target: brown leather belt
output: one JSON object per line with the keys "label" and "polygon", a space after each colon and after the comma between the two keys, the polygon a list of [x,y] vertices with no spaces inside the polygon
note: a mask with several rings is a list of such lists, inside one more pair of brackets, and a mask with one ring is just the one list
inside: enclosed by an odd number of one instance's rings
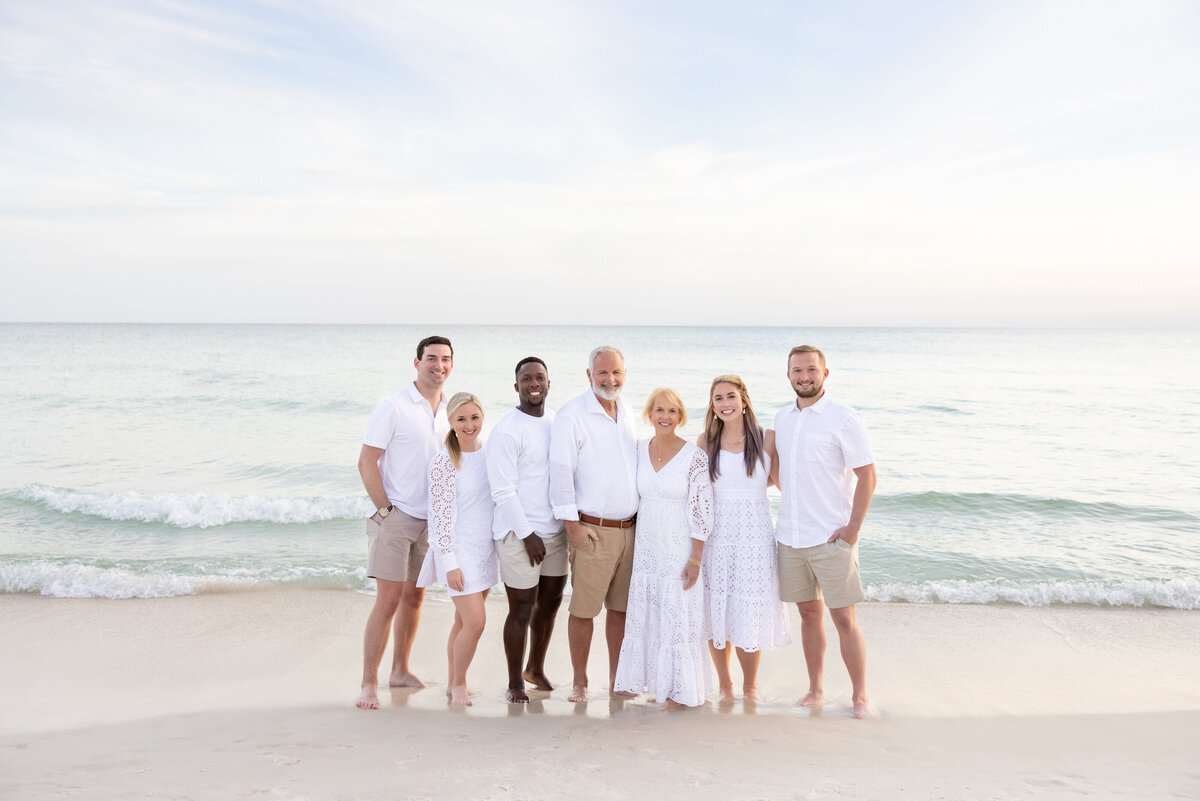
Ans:
{"label": "brown leather belt", "polygon": [[588,515],[581,512],[578,517],[581,522],[596,526],[624,529],[633,527],[636,522],[636,514],[626,519],[620,520],[605,519]]}

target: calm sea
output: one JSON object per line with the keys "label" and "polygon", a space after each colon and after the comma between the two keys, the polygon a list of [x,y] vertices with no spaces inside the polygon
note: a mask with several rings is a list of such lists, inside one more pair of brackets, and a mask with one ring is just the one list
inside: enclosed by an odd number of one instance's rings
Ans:
{"label": "calm sea", "polygon": [[871,599],[896,602],[1142,605],[1200,609],[1200,331],[1082,330],[398,326],[54,325],[0,324],[0,592],[72,597],[153,597],[283,585],[367,590],[361,518],[371,511],[354,467],[367,417],[377,401],[411,381],[414,342],[432,332],[453,338],[457,361],[448,387],[481,395],[491,424],[513,404],[512,367],[521,356],[540,355],[551,366],[551,407],[584,390],[586,353],[596,344],[615,344],[627,354],[626,397],[639,408],[653,386],[678,388],[693,418],[684,434],[698,434],[710,380],[724,371],[743,375],[763,422],[794,398],[785,377],[785,354],[792,344],[820,345],[830,358],[827,391],[859,409],[871,430],[880,482],[862,537],[863,576]]}

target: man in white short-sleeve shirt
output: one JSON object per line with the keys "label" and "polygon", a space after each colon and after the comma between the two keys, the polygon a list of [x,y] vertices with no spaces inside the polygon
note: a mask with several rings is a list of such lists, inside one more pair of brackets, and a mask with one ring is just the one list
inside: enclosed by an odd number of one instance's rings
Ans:
{"label": "man in white short-sleeve shirt", "polygon": [[395,619],[393,662],[388,682],[391,687],[425,687],[424,683],[409,670],[409,656],[417,628],[424,590],[415,585],[428,544],[427,525],[428,466],[449,431],[443,386],[453,367],[453,347],[447,338],[433,335],[419,342],[414,366],[418,375],[412,384],[380,402],[369,419],[358,462],[359,474],[376,510],[366,521],[368,553],[367,574],[377,580],[377,596],[364,633],[364,664],[361,692],[356,704],[361,709],[378,709],[378,669]]}
{"label": "man in white short-sleeve shirt", "polygon": [[624,634],[629,587],[632,570],[638,492],[636,478],[636,438],[631,407],[620,396],[626,378],[622,352],[610,346],[600,346],[589,355],[587,375],[590,389],[561,406],[552,425],[550,465],[550,497],[555,517],[564,522],[568,540],[572,592],[568,621],[568,635],[573,672],[573,686],[567,700],[580,703],[587,700],[587,664],[596,616],[606,608],[605,631],[609,655],[611,691]]}
{"label": "man in white short-sleeve shirt", "polygon": [[852,681],[852,700],[855,717],[863,717],[869,709],[865,686],[865,640],[857,620],[855,605],[865,599],[859,573],[857,540],[876,485],[874,460],[865,425],[856,411],[826,395],[823,384],[829,373],[823,352],[812,346],[797,346],[788,355],[788,377],[797,399],[775,416],[775,436],[779,485],[782,494],[776,528],[781,599],[796,604],[802,620],[802,642],[810,681],[807,694],[796,703],[803,707],[823,704],[823,663],[826,644],[823,617],[826,605],[838,632],[842,656]]}
{"label": "man in white short-sleeve shirt", "polygon": [[[493,531],[499,568],[509,605],[503,636],[509,681],[505,699],[511,703],[529,703],[525,681],[546,692],[554,689],[545,674],[544,662],[567,576],[567,545],[563,524],[554,517],[549,497],[549,447],[554,413],[545,407],[550,384],[546,362],[532,355],[516,363],[514,388],[520,403],[494,427],[487,445],[487,472],[495,509]],[[528,642],[528,660],[522,668]]]}

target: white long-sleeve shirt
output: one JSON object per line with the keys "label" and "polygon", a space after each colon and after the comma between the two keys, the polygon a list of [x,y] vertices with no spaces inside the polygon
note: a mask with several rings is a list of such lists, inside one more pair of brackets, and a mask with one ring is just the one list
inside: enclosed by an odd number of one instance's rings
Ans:
{"label": "white long-sleeve shirt", "polygon": [[511,532],[523,539],[532,533],[548,539],[562,531],[562,524],[555,518],[549,496],[549,454],[554,413],[547,409],[542,417],[534,417],[514,408],[494,428],[488,440],[487,471],[495,508],[493,534],[495,539],[501,539]]}
{"label": "white long-sleeve shirt", "polygon": [[550,498],[555,518],[564,521],[579,520],[579,512],[608,519],[624,519],[636,514],[639,499],[636,480],[637,451],[632,409],[624,399],[617,399],[617,420],[610,418],[593,392],[589,390],[565,403],[557,412],[552,426],[549,471]]}

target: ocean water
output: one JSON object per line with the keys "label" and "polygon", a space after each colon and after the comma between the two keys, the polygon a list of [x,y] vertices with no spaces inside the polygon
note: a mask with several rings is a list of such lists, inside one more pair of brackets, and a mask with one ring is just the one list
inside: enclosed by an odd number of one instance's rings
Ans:
{"label": "ocean water", "polygon": [[794,398],[785,376],[785,353],[793,344],[818,344],[829,356],[828,392],[861,410],[872,435],[880,483],[862,535],[862,572],[870,599],[889,602],[1064,604],[1200,609],[1200,332],[1187,330],[1085,330],[395,326],[46,325],[4,324],[0,334],[0,592],[69,597],[156,597],[285,585],[368,590],[362,518],[371,511],[355,467],[366,419],[377,401],[411,381],[415,342],[429,333],[443,333],[455,342],[456,364],[447,388],[481,395],[491,424],[513,406],[512,367],[523,355],[541,355],[551,367],[551,408],[585,389],[586,354],[597,343],[617,344],[627,355],[626,396],[638,409],[655,386],[675,386],[689,407],[688,437],[698,433],[712,376],[735,371],[746,379],[762,423]]}

